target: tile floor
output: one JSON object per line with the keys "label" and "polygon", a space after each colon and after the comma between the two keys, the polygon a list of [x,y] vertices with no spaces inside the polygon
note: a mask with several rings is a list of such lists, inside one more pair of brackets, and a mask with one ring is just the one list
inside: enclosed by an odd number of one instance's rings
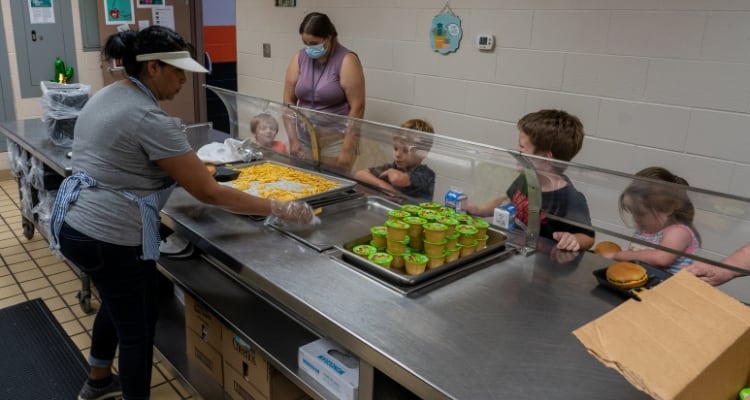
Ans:
{"label": "tile floor", "polygon": [[[0,308],[12,305],[36,298],[42,298],[48,307],[83,354],[84,358],[88,357],[94,313],[86,314],[82,311],[76,296],[81,287],[78,275],[63,261],[50,252],[47,241],[36,231],[31,240],[26,239],[23,234],[21,213],[19,208],[18,187],[15,180],[1,180],[0,185]],[[172,370],[171,366],[163,362],[156,354],[153,366],[151,398],[162,400],[170,400],[199,399]],[[94,289],[92,304],[95,310],[98,306],[98,300]]]}

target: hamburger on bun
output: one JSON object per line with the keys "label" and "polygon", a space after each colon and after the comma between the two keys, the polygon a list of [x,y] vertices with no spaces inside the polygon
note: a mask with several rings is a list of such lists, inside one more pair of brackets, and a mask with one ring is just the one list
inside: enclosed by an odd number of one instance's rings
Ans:
{"label": "hamburger on bun", "polygon": [[636,288],[645,285],[649,278],[645,268],[637,264],[630,262],[616,262],[608,267],[606,273],[607,281],[618,288],[625,289]]}
{"label": "hamburger on bun", "polygon": [[610,253],[616,253],[622,251],[622,248],[617,244],[613,242],[609,241],[601,241],[594,247],[593,252],[599,255]]}

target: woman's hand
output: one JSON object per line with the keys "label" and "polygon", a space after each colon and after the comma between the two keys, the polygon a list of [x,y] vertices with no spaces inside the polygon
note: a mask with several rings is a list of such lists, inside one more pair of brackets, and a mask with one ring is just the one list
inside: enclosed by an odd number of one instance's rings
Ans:
{"label": "woman's hand", "polygon": [[697,277],[706,282],[714,286],[720,285],[740,275],[739,273],[716,266],[696,261],[684,269],[692,273]]}
{"label": "woman's hand", "polygon": [[272,215],[278,217],[286,222],[301,225],[310,223],[313,219],[314,215],[314,211],[310,205],[302,201],[282,201],[271,199],[271,211]]}

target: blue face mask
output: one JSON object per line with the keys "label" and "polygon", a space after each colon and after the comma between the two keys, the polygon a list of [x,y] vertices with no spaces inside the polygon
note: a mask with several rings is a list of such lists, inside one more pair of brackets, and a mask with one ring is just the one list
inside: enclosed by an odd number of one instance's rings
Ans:
{"label": "blue face mask", "polygon": [[308,56],[312,59],[317,59],[324,55],[326,52],[326,50],[323,43],[321,43],[321,44],[309,46],[305,46],[305,51]]}

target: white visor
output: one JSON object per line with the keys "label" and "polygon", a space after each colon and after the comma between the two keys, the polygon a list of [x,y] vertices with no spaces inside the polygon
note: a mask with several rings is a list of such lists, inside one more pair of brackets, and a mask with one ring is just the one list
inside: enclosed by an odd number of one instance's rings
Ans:
{"label": "white visor", "polygon": [[188,51],[174,51],[172,52],[165,52],[142,54],[136,56],[136,61],[142,61],[157,60],[181,69],[187,71],[198,73],[206,73],[209,71],[191,57]]}

